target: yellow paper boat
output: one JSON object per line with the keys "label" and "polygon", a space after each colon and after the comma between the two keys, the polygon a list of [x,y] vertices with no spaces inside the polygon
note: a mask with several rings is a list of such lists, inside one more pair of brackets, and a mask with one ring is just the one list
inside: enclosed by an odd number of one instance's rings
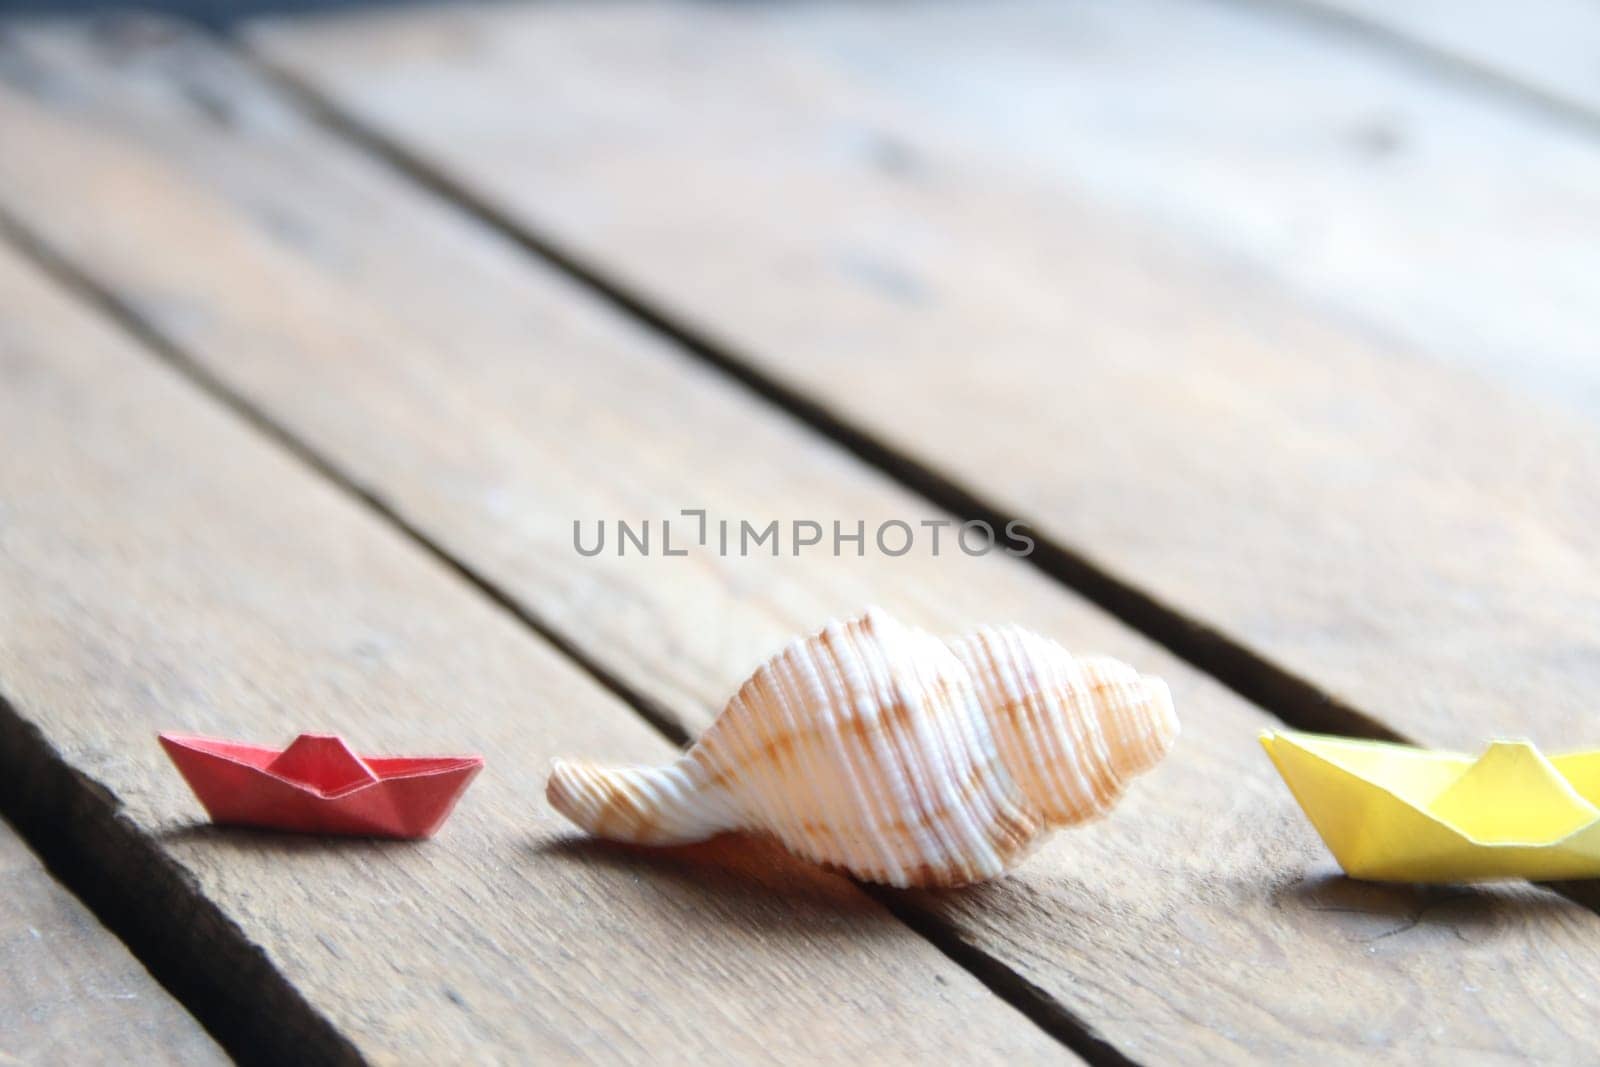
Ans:
{"label": "yellow paper boat", "polygon": [[1496,740],[1478,757],[1391,744],[1285,731],[1265,731],[1260,739],[1286,784],[1348,876],[1379,881],[1448,882],[1514,878],[1550,880],[1600,877],[1600,750],[1545,757],[1528,741]]}

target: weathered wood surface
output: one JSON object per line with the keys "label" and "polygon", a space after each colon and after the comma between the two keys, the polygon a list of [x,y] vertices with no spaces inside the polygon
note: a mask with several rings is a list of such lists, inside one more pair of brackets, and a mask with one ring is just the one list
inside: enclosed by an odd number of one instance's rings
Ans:
{"label": "weathered wood surface", "polygon": [[[1317,691],[1431,743],[1478,746],[1487,734],[1531,735],[1550,747],[1594,741],[1593,693],[1600,689],[1600,437],[1579,395],[1595,375],[1588,307],[1599,274],[1600,146],[1309,41],[1233,46],[1243,15],[1208,5],[1174,7],[1173,26],[1158,25],[1150,4],[1007,9],[944,4],[929,16],[875,5],[859,16],[880,31],[872,55],[937,68],[955,103],[902,88],[892,101],[786,43],[828,36],[858,16],[833,5],[769,9],[536,6],[330,20],[265,30],[257,40],[274,62],[493,207],[851,424],[1011,513],[1174,613],[1217,628]],[[1426,318],[1430,303],[1460,312],[1462,333],[1497,337],[1493,315],[1520,323],[1491,359],[1505,372],[1493,381],[1286,297],[1263,273],[1205,252],[1165,224],[1184,214],[1107,191],[1135,162],[1161,164],[1138,185],[1203,204],[1230,228],[1243,199],[1298,233],[1277,197],[1314,169],[1331,181],[1327,233],[1382,253],[1343,261],[1338,273],[1382,279],[1382,295]],[[1144,128],[1107,111],[1110,133],[1078,137],[1088,120],[1003,109],[1015,141],[1055,143],[1072,156],[1072,177],[1006,151],[984,154],[973,131],[985,101],[1017,104],[1030,85],[1060,105],[1138,91],[1140,48],[1162,69],[1153,114],[1186,109],[1116,153],[1112,135]],[[924,60],[932,45],[997,50],[995,72],[1034,46],[1048,52],[1015,87],[975,103],[968,121],[952,119],[990,65]],[[1388,163],[1352,148],[1366,113],[1452,109]],[[1510,353],[1562,353],[1571,405],[1517,378]],[[1226,64],[1237,93],[1204,96],[1187,110],[1189,88],[1220,85],[1183,64]],[[1272,121],[1302,130],[1316,152],[1278,141]]]}
{"label": "weathered wood surface", "polygon": [[1307,302],[1396,345],[1419,346],[1433,358],[1494,375],[1591,414],[1600,413],[1600,370],[1594,361],[1589,309],[1600,299],[1600,143],[1587,131],[1504,93],[1478,91],[1418,60],[1267,5],[1141,0],[1111,5],[1061,5],[1042,0],[1013,0],[996,5],[957,2],[928,12],[882,5],[772,5],[750,10],[765,35],[834,59],[852,77],[903,102],[1007,168],[1071,190],[1092,206],[1149,220],[1162,240],[1182,238],[1289,288]]}
{"label": "weathered wood surface", "polygon": [[1574,112],[1600,118],[1600,9],[1586,0],[1538,0],[1513,5],[1487,0],[1287,0],[1287,6],[1344,17],[1346,25],[1365,27],[1416,48],[1420,53],[1479,76],[1492,91],[1494,81],[1502,81],[1502,87],[1529,91]]}
{"label": "weathered wood surface", "polygon": [[0,1065],[118,1063],[224,1064],[229,1061],[198,1023],[161,987],[129,952],[72,894],[56,882],[10,826],[0,820]]}
{"label": "weathered wood surface", "polygon": [[[9,443],[0,453],[0,677],[9,706],[105,795],[143,837],[133,868],[178,867],[187,894],[149,900],[168,883],[144,876],[125,887],[174,941],[206,936],[195,912],[215,905],[230,924],[221,943],[192,945],[190,963],[242,1015],[242,1051],[273,1059],[363,1054],[378,1061],[640,1061],[809,1061],[819,1046],[851,1059],[927,1060],[952,1047],[990,1061],[1070,1059],[1063,1049],[849,883],[757,846],[715,845],[695,853],[639,856],[574,840],[542,798],[544,766],[556,754],[580,750],[654,762],[673,750],[629,709],[443,567],[38,277],[8,251],[0,255],[0,417]],[[338,729],[365,751],[484,751],[489,763],[438,838],[419,844],[212,830],[152,737],[160,727],[271,742],[305,729]],[[242,947],[262,953],[306,1003],[287,1015],[214,964]],[[8,748],[8,777],[37,773],[42,752]],[[98,180],[138,188],[135,170]]]}
{"label": "weathered wood surface", "polygon": [[[184,353],[598,663],[690,727],[700,725],[754,663],[795,631],[872,600],[931,627],[1010,617],[1169,676],[1187,724],[1178,752],[1105,823],[1058,839],[1008,881],[971,891],[896,898],[1004,965],[1125,1055],[1164,1062],[1382,1055],[1426,1063],[1459,1046],[1490,1054],[1560,1057],[1598,1034],[1581,975],[1600,974],[1596,916],[1547,893],[1516,887],[1458,892],[1358,886],[1337,878],[1252,739],[1269,718],[1016,562],[920,550],[900,559],[791,555],[580,558],[571,545],[572,519],[656,517],[702,506],[715,518],[923,521],[939,514],[711,372],[630,326],[519,251],[316,129],[226,58],[191,40],[114,49],[115,62],[90,63],[101,46],[71,35],[41,34],[14,42],[42,89],[0,91],[0,119],[35,149],[0,161],[0,203]],[[545,747],[623,757],[603,741],[561,737]],[[1536,989],[1546,1008],[1526,1011]],[[672,869],[693,880],[692,860]],[[66,196],[79,210],[51,210]]]}

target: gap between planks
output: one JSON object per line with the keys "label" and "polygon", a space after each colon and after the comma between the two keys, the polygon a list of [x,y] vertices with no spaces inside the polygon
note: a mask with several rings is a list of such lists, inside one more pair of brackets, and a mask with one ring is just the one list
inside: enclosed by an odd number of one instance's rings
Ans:
{"label": "gap between planks", "polygon": [[1329,32],[1337,33],[1354,42],[1420,67],[1471,91],[1512,102],[1576,127],[1587,136],[1600,135],[1600,115],[1581,103],[1545,89],[1470,56],[1359,13],[1319,0],[1212,0],[1217,3],[1248,9],[1273,17],[1292,19]]}
{"label": "gap between planks", "polygon": [[[116,817],[115,802],[69,766],[0,694],[0,766],[15,768],[0,791],[0,807],[57,878],[89,907],[237,1060],[265,1064],[292,1057],[299,1061],[338,1064],[364,1062],[355,1046],[305,1000],[221,910],[190,885],[178,867],[140,839],[138,832]],[[115,294],[76,267],[6,210],[0,207],[0,237],[67,292],[130,336],[142,349],[171,367],[196,389],[355,500],[463,582],[545,640],[672,743],[685,747],[693,738],[678,717],[607,670],[518,599],[436,542],[371,490],[218,379]],[[1131,1060],[1058,1000],[890,888],[856,883],[868,896],[994,994],[1093,1067],[1137,1067]],[[193,902],[186,929],[211,931],[212,937],[171,937],[170,918],[155,902],[181,898]],[[247,1017],[217,992],[222,986],[248,987],[260,1006]],[[111,887],[134,880],[164,888],[163,893],[123,894]],[[207,950],[220,942],[234,950],[220,955]],[[293,1021],[280,1031],[271,1021]]]}
{"label": "gap between planks", "polygon": [[[196,888],[190,876],[119,814],[116,800],[66,762],[37,729],[0,694],[0,809],[49,871],[89,909],[105,928],[114,933],[149,972],[238,1063],[263,1065],[288,1061],[324,1064],[361,1064],[365,1060],[335,1026],[315,1009],[219,907]],[[231,999],[221,991],[229,987],[249,989],[250,997]],[[184,901],[184,914],[173,915],[171,902]],[[239,1011],[235,1002],[251,1003],[255,1010]],[[126,885],[139,885],[141,892],[124,892]]]}

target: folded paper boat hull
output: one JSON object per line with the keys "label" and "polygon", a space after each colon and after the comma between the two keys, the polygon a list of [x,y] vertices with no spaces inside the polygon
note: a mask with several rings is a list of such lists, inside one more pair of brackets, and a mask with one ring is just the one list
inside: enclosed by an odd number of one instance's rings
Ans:
{"label": "folded paper boat hull", "polygon": [[1580,753],[1548,759],[1525,741],[1495,741],[1481,757],[1431,752],[1406,746],[1272,730],[1261,741],[1290,790],[1335,858],[1349,876],[1378,881],[1449,882],[1518,878],[1558,880],[1600,877],[1600,753]]}
{"label": "folded paper boat hull", "polygon": [[284,751],[213,739],[163,734],[160,742],[215,823],[314,833],[416,838],[432,836],[442,824],[483,764],[480,757],[398,758],[359,758],[336,739],[305,735]]}

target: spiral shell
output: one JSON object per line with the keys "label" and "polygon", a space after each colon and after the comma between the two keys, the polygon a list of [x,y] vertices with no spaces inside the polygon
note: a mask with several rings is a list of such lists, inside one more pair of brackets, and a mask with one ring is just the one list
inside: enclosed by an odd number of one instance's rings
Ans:
{"label": "spiral shell", "polygon": [[953,886],[996,877],[1019,860],[1051,830],[1097,818],[1111,808],[1130,779],[1160,761],[1179,730],[1166,683],[1107,657],[1075,657],[1055,642],[1015,626],[986,627],[948,642],[905,626],[878,608],[794,641],[754,673],[692,748],[666,768],[613,768],[556,760],[546,789],[551,805],[580,827],[606,839],[650,844],[688,843],[735,830],[769,834],[800,856],[870,881],[899,886]]}

